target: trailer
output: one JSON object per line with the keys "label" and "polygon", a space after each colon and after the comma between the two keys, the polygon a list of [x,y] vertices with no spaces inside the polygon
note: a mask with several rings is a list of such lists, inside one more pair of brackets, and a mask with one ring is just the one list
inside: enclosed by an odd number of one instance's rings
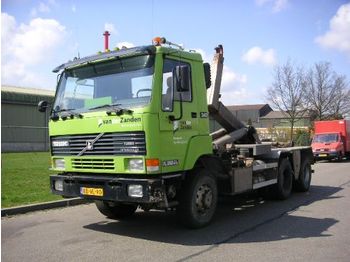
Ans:
{"label": "trailer", "polygon": [[[49,176],[52,193],[68,197],[79,197],[94,200],[99,211],[109,218],[126,219],[139,208],[148,211],[152,209],[175,210],[180,222],[189,228],[199,228],[208,225],[214,217],[219,195],[234,195],[264,188],[280,200],[289,197],[293,189],[304,192],[310,188],[313,159],[311,147],[272,148],[270,144],[261,143],[254,127],[244,125],[220,102],[220,90],[224,58],[222,45],[216,47],[212,64],[204,63],[200,54],[193,51],[187,51],[163,38],[158,37],[153,40],[153,45],[111,51],[67,62],[54,69],[60,76],[49,123],[49,133],[51,145],[52,169],[57,174]],[[209,116],[219,122],[223,128],[212,133],[209,130]],[[50,105],[43,100],[38,106],[40,111],[45,111]]]}

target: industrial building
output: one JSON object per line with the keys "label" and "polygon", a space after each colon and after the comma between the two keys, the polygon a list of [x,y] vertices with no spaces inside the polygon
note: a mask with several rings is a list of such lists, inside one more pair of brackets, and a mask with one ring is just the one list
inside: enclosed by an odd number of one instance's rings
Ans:
{"label": "industrial building", "polygon": [[[282,111],[272,111],[260,118],[260,127],[269,128],[289,128],[291,124],[287,114]],[[311,126],[311,120],[309,114],[305,113],[303,116],[299,117],[295,120],[294,126],[297,127],[307,128]]]}
{"label": "industrial building", "polygon": [[48,118],[48,112],[44,113],[38,112],[37,105],[39,101],[44,100],[52,103],[54,96],[54,91],[40,89],[26,88],[10,86],[1,86],[1,148],[2,152],[15,152],[38,151],[49,151],[48,128],[47,129]]}
{"label": "industrial building", "polygon": [[260,118],[263,117],[269,113],[273,111],[273,109],[267,104],[253,104],[249,105],[234,105],[228,106],[228,108],[236,117],[238,119],[246,124],[250,124],[256,127],[260,127]]}

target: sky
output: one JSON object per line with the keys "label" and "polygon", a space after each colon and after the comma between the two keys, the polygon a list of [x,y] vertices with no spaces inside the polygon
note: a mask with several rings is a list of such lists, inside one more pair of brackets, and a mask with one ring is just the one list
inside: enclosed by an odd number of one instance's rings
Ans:
{"label": "sky", "polygon": [[106,30],[110,31],[110,49],[119,46],[135,46],[151,44],[155,36],[165,37],[169,41],[183,45],[184,49],[200,51],[204,60],[210,62],[214,53],[214,47],[223,44],[225,58],[221,92],[224,105],[266,103],[266,91],[273,81],[273,71],[275,67],[291,60],[294,64],[309,67],[318,62],[325,61],[330,62],[334,70],[339,74],[345,75],[350,83],[350,2],[339,0],[214,0],[181,0],[173,1],[151,0],[105,1],[73,0],[1,0],[1,84],[55,90],[57,76],[51,72],[53,68],[79,55],[83,57],[103,51],[104,45],[102,33]]}

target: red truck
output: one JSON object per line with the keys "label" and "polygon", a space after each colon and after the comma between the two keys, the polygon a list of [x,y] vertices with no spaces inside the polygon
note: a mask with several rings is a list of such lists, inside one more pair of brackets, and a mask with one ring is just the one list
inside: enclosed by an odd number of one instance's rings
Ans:
{"label": "red truck", "polygon": [[315,121],[314,126],[314,131],[315,131],[311,146],[312,146],[313,153],[316,160],[325,159],[333,159],[342,160],[344,156],[349,157],[350,155],[350,120],[334,120],[330,121]]}

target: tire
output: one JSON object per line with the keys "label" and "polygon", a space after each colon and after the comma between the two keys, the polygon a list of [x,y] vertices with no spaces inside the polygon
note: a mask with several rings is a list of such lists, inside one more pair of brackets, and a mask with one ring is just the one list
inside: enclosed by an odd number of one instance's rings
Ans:
{"label": "tire", "polygon": [[312,174],[311,169],[311,165],[308,159],[307,159],[303,161],[300,168],[300,172],[299,177],[295,182],[294,187],[296,191],[302,192],[306,192],[309,190],[311,182]]}
{"label": "tire", "polygon": [[126,218],[132,216],[135,212],[138,206],[134,205],[129,205],[120,203],[116,203],[105,201],[96,200],[95,203],[98,210],[104,215],[109,218],[114,219],[121,219]]}
{"label": "tire", "polygon": [[337,161],[340,162],[342,161],[343,157],[342,152],[339,152],[338,154]]}
{"label": "tire", "polygon": [[217,184],[215,178],[207,171],[203,169],[197,169],[189,175],[184,182],[184,186],[180,193],[179,200],[179,204],[176,210],[179,221],[185,226],[193,229],[198,228],[204,227],[210,223],[215,213],[218,198],[217,193]]}
{"label": "tire", "polygon": [[290,195],[292,190],[293,182],[293,172],[292,167],[288,159],[287,158],[283,158],[280,163],[278,171],[277,184],[273,186],[274,190],[275,198],[280,200],[284,200],[288,198]]}
{"label": "tire", "polygon": [[345,153],[346,160],[350,160],[350,153],[348,152]]}

